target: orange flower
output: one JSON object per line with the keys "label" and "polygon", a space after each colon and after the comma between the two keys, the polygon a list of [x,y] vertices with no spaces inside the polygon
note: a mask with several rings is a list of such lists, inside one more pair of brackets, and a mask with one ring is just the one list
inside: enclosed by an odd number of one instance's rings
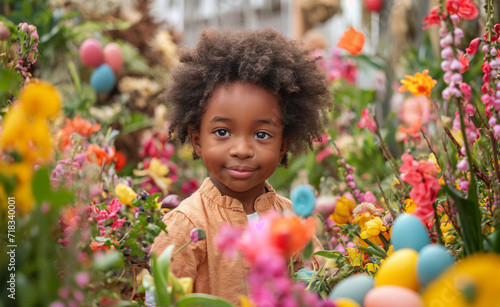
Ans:
{"label": "orange flower", "polygon": [[283,252],[286,257],[292,256],[306,246],[308,242],[312,239],[316,231],[316,220],[311,217],[304,220],[301,219],[297,216],[279,216],[272,221],[270,227],[271,237],[271,241],[273,245]]}
{"label": "orange flower", "polygon": [[69,139],[72,133],[77,133],[85,137],[89,137],[93,133],[99,131],[101,127],[99,124],[92,125],[89,121],[83,119],[82,120],[80,116],[76,116],[73,120],[66,118],[66,125],[61,129],[59,133],[59,137],[60,145],[62,149],[69,145]]}
{"label": "orange flower", "polygon": [[337,46],[348,51],[352,55],[358,55],[363,48],[365,41],[365,35],[361,32],[356,31],[352,26],[349,30],[345,31],[338,41]]}
{"label": "orange flower", "polygon": [[115,163],[115,169],[118,171],[122,169],[126,164],[127,160],[125,156],[122,152],[118,151],[116,151],[115,156],[114,154],[113,160]]}
{"label": "orange flower", "polygon": [[[111,247],[111,249],[115,249],[115,248],[114,244],[118,245],[118,242],[116,238],[115,237],[112,241],[112,243],[109,248],[109,246],[107,246],[105,242],[92,241],[89,246],[92,250],[94,253],[99,250],[104,250],[106,253]],[[105,237],[109,237],[108,233],[107,235],[106,233]]]}
{"label": "orange flower", "polygon": [[417,72],[414,76],[406,75],[405,78],[401,80],[402,85],[399,89],[399,92],[404,92],[408,91],[415,96],[422,95],[429,97],[431,93],[431,89],[436,85],[437,81],[433,79],[428,74],[428,70],[424,70],[421,74]]}
{"label": "orange flower", "polygon": [[103,163],[108,164],[112,162],[115,155],[115,151],[114,147],[110,147],[109,146],[107,150],[103,148],[102,148],[95,144],[90,144],[87,149],[86,151],[87,159],[88,161],[93,162],[101,166]]}

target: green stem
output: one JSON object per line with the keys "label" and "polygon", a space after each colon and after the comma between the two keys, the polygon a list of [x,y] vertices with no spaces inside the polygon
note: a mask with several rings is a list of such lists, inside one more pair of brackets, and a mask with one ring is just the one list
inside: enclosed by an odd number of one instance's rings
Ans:
{"label": "green stem", "polygon": [[384,258],[387,257],[387,253],[377,245],[372,242],[368,239],[364,239],[362,238],[357,230],[354,231],[356,235],[357,236],[366,243],[376,250],[377,253]]}
{"label": "green stem", "polygon": [[435,202],[434,204],[434,210],[435,224],[438,241],[440,245],[444,245],[444,241],[443,240],[440,226],[440,222],[439,218],[437,214],[437,206]]}
{"label": "green stem", "polygon": [[382,242],[383,242],[384,248],[387,251],[389,249],[390,243],[383,235],[380,231],[379,235],[378,235]]}
{"label": "green stem", "polygon": [[187,242],[176,251],[172,254],[171,258],[172,258],[179,252],[183,249],[189,244],[193,241],[191,240],[190,240]]}

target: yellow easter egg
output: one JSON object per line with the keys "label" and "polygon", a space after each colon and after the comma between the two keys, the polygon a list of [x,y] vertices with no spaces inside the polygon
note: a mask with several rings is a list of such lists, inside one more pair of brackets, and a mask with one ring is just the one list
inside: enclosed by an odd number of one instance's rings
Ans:
{"label": "yellow easter egg", "polygon": [[351,299],[347,298],[339,298],[334,300],[335,306],[340,307],[360,307],[360,305],[355,301]]}
{"label": "yellow easter egg", "polygon": [[423,301],[425,306],[481,307],[485,306],[492,307],[496,307],[500,306],[498,285],[500,284],[500,255],[491,253],[489,254],[475,254],[461,260],[449,268],[435,280],[430,283],[422,294]]}
{"label": "yellow easter egg", "polygon": [[390,285],[401,286],[418,292],[419,286],[416,267],[418,258],[418,252],[412,249],[406,248],[395,251],[391,256],[386,258],[375,277],[375,287]]}

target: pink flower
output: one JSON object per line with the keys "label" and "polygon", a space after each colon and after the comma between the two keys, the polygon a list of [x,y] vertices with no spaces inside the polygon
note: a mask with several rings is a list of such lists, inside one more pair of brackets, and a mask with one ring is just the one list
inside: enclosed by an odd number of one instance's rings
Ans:
{"label": "pink flower", "polygon": [[477,51],[480,43],[481,43],[481,38],[474,38],[470,43],[469,47],[467,48],[466,49],[466,54],[473,56]]}
{"label": "pink flower", "polygon": [[402,155],[403,164],[398,171],[402,172],[401,179],[411,185],[410,197],[413,199],[417,206],[414,214],[424,221],[434,213],[433,205],[440,187],[439,181],[436,177],[437,169],[433,162],[421,161],[417,161],[409,154],[406,153]]}
{"label": "pink flower", "polygon": [[197,180],[195,179],[189,179],[184,182],[181,187],[181,192],[186,195],[190,195],[191,194],[197,190],[199,185]]}
{"label": "pink flower", "polygon": [[425,124],[429,121],[431,114],[430,110],[431,108],[431,103],[429,99],[424,95],[414,96],[408,98],[404,100],[399,116],[403,124],[406,126],[415,128],[416,131],[420,130],[421,125]]}
{"label": "pink flower", "polygon": [[316,157],[316,161],[320,163],[328,156],[331,156],[333,154],[333,150],[329,147],[326,147],[318,152]]}
{"label": "pink flower", "polygon": [[368,109],[366,109],[366,108],[362,110],[361,120],[360,121],[357,125],[357,127],[362,129],[367,128],[368,128],[369,131],[374,132],[376,131],[377,127],[377,123],[373,120],[371,120],[370,115]]}
{"label": "pink flower", "polygon": [[219,230],[215,238],[215,244],[227,257],[232,258],[236,249],[237,249],[238,241],[244,229],[238,228],[234,228],[224,223]]}
{"label": "pink flower", "polygon": [[116,218],[113,222],[110,227],[111,227],[112,230],[115,230],[123,226],[124,222],[126,218],[127,217],[124,217],[120,219]]}
{"label": "pink flower", "polygon": [[439,7],[436,6],[432,8],[430,14],[424,18],[423,22],[423,26],[424,24],[423,30],[427,30],[431,25],[439,25],[442,17],[439,14]]}
{"label": "pink flower", "polygon": [[91,278],[90,274],[87,272],[78,272],[75,276],[75,280],[78,286],[82,288],[90,282]]}
{"label": "pink flower", "polygon": [[459,18],[466,19],[474,19],[478,16],[479,12],[478,10],[472,2],[471,0],[447,0],[446,3],[446,9],[450,15],[457,14]]}

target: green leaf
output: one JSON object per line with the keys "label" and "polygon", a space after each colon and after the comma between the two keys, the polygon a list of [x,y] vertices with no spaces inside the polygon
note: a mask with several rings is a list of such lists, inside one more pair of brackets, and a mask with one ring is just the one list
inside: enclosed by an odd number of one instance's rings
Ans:
{"label": "green leaf", "polygon": [[201,306],[208,307],[235,307],[227,301],[221,298],[209,295],[207,294],[197,293],[195,294],[190,294],[185,296],[178,300],[177,307]]}
{"label": "green leaf", "polygon": [[75,197],[75,196],[72,192],[65,190],[58,190],[51,193],[50,193],[48,201],[54,206],[58,207],[61,206],[65,205],[71,202],[72,202]]}
{"label": "green leaf", "polygon": [[313,241],[311,240],[306,246],[302,254],[304,259],[310,259],[311,256],[313,251]]}
{"label": "green leaf", "polygon": [[156,260],[156,256],[157,255],[153,254],[152,258],[153,268],[152,266],[153,272],[153,276],[155,283],[155,298],[157,306],[169,306],[172,299],[167,289],[168,285],[168,270],[165,272],[162,271],[160,267],[160,263],[157,258]]}
{"label": "green leaf", "polygon": [[33,177],[32,183],[33,195],[37,203],[40,204],[47,199],[50,194],[50,181],[49,172],[47,168],[39,168],[35,173]]}
{"label": "green leaf", "polygon": [[124,266],[124,262],[123,258],[122,253],[115,250],[111,250],[104,254],[104,256],[100,257],[96,257],[93,264],[94,269],[99,270],[97,271],[102,271],[114,268],[121,268]]}
{"label": "green leaf", "polygon": [[330,250],[332,251],[322,250],[324,251],[318,251],[313,253],[312,255],[314,256],[316,255],[324,257],[330,259],[334,259],[345,256],[341,253],[342,252]]}
{"label": "green leaf", "polygon": [[[457,191],[447,186],[443,186],[443,188],[450,196],[454,200],[458,215],[458,219],[461,227],[461,232],[464,243],[464,250],[466,256],[483,250],[483,240],[481,230],[481,217],[478,203],[461,197]],[[474,186],[473,185],[472,181],[470,187]]]}

